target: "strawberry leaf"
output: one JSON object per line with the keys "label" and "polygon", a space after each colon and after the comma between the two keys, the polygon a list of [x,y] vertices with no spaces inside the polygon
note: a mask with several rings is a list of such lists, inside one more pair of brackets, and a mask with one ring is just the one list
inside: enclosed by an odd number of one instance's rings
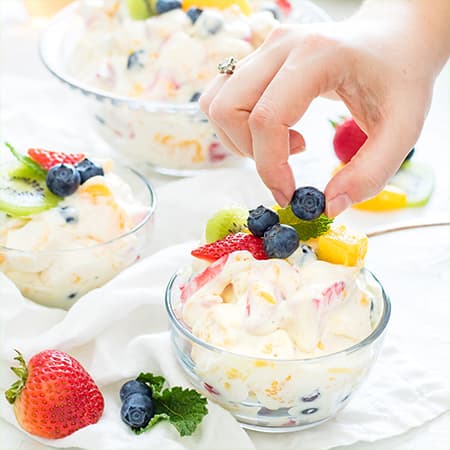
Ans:
{"label": "strawberry leaf", "polygon": [[14,148],[10,143],[5,142],[5,144],[9,149],[14,157],[24,166],[31,170],[35,175],[40,178],[45,178],[47,173],[42,167],[30,158],[21,154],[16,150]]}

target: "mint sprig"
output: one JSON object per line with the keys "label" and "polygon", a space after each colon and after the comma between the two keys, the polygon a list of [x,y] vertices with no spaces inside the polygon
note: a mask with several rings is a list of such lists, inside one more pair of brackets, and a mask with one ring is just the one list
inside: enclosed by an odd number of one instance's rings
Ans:
{"label": "mint sprig", "polygon": [[168,420],[178,431],[181,436],[188,436],[192,434],[208,412],[207,407],[207,400],[196,391],[192,389],[184,389],[178,386],[171,388],[163,389],[165,378],[161,376],[156,376],[151,373],[142,373],[137,377],[137,381],[146,383],[152,390],[153,403],[155,414],[146,427],[139,429],[132,429],[137,435],[147,431],[157,423],[163,420]]}
{"label": "mint sprig", "polygon": [[42,167],[29,157],[21,154],[16,150],[15,150],[13,146],[7,142],[4,143],[8,148],[12,154],[22,165],[31,170],[34,175],[40,178],[45,178],[47,173]]}
{"label": "mint sprig", "polygon": [[333,220],[324,214],[322,214],[317,218],[310,221],[306,221],[299,218],[294,214],[290,206],[277,210],[280,219],[280,223],[292,226],[297,231],[300,241],[307,241],[312,238],[316,238],[328,231]]}

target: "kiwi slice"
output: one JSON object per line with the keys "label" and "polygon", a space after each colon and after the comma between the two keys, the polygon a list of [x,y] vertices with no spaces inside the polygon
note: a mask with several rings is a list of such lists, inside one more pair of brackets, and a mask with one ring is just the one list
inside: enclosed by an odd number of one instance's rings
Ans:
{"label": "kiwi slice", "polygon": [[428,203],[434,188],[434,175],[431,168],[429,166],[413,161],[406,161],[395,175],[391,179],[389,183],[405,192],[407,199],[407,206],[414,207],[418,207],[423,206]]}
{"label": "kiwi slice", "polygon": [[0,171],[0,210],[12,216],[16,217],[29,216],[55,207],[61,199],[49,191],[46,185],[45,178],[40,177],[35,175],[32,169],[22,166],[12,166],[8,165],[2,167]]}
{"label": "kiwi slice", "polygon": [[247,220],[249,212],[245,208],[232,207],[234,208],[223,209],[214,214],[207,222],[205,232],[205,236],[207,243],[211,243],[223,238],[228,235],[247,230]]}
{"label": "kiwi slice", "polygon": [[131,17],[136,20],[144,20],[153,15],[153,9],[151,4],[151,0],[125,0]]}

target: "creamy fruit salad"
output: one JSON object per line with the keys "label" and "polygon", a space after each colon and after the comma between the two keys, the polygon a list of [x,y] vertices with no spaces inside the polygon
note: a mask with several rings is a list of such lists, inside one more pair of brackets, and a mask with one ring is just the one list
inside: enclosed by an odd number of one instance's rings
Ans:
{"label": "creamy fruit salad", "polygon": [[125,180],[116,173],[112,161],[89,158],[82,154],[70,154],[30,148],[27,156],[21,155],[11,148],[19,161],[3,165],[0,172],[0,270],[18,286],[25,297],[44,305],[68,308],[82,295],[112,278],[123,269],[139,258],[142,251],[147,231],[145,226],[136,233],[131,232],[141,224],[145,224],[151,213],[151,207],[138,200]]}
{"label": "creamy fruit salad", "polygon": [[[183,174],[192,170],[230,165],[236,162],[218,140],[212,128],[195,105],[208,83],[217,73],[217,65],[231,55],[240,60],[257,48],[274,27],[288,16],[292,7],[288,0],[273,2],[248,2],[244,0],[140,0],[124,2],[109,0],[81,0],[78,11],[83,23],[81,36],[69,58],[69,73],[85,86],[126,100],[126,104],[97,103],[95,117],[97,130],[109,142],[133,160],[143,161],[153,168],[171,174]],[[145,108],[133,107],[133,100],[147,101]]]}
{"label": "creamy fruit salad", "polygon": [[381,286],[363,267],[367,246],[366,235],[351,232],[344,226],[335,225],[323,213],[325,205],[323,194],[314,187],[298,188],[289,207],[271,209],[261,206],[251,211],[235,208],[221,210],[209,220],[205,232],[205,242],[192,252],[193,264],[180,275],[181,282],[174,306],[176,317],[193,336],[204,344],[181,345],[189,353],[196,379],[203,381],[199,388],[233,412],[241,421],[258,426],[300,426],[325,420],[342,407],[366,374],[377,352],[372,348],[356,349],[379,325],[383,311],[383,296]]}

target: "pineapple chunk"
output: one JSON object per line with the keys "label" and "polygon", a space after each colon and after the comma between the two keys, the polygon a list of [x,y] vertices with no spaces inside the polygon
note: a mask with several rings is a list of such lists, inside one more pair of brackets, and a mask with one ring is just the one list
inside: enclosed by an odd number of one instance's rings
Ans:
{"label": "pineapple chunk", "polygon": [[329,231],[317,238],[317,248],[316,252],[319,259],[332,263],[341,265],[362,267],[364,263],[364,258],[367,252],[368,243],[368,239],[366,235],[362,233],[354,233],[347,229],[345,225],[332,225]]}

